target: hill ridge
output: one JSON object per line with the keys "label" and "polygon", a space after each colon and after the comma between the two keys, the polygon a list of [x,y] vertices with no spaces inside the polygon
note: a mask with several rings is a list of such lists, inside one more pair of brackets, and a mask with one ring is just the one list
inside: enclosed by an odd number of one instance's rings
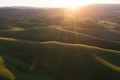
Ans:
{"label": "hill ridge", "polygon": [[88,48],[92,48],[102,50],[111,51],[120,53],[120,51],[117,50],[107,49],[95,46],[92,46],[84,44],[73,44],[67,43],[56,41],[48,41],[38,42],[25,40],[16,39],[12,38],[0,37],[0,42],[1,40],[4,41],[15,41],[25,43],[36,44],[40,45],[38,44],[55,44],[60,45],[71,46],[75,47],[73,46],[78,46],[79,48],[79,46]]}

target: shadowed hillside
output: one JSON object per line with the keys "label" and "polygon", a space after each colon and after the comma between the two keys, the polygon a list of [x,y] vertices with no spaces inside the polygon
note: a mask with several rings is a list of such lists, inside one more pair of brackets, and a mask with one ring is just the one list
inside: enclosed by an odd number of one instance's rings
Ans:
{"label": "shadowed hillside", "polygon": [[70,27],[64,28],[66,27],[60,27],[66,30],[75,31],[76,32],[83,33],[84,34],[93,36],[99,38],[109,40],[116,41],[120,41],[120,33],[118,32],[106,30],[94,29],[83,29],[80,27],[75,27],[74,29]]}
{"label": "shadowed hillside", "polygon": [[[10,38],[0,38],[0,47],[1,47],[8,52],[9,52],[10,55],[17,58],[25,63],[31,65],[28,67],[32,70],[39,69],[48,73],[54,76],[56,80],[74,80],[72,79],[77,80],[83,79],[84,80],[99,80],[103,79],[112,80],[119,80],[120,78],[120,72],[119,68],[120,64],[119,65],[120,57],[120,52],[118,51],[106,49],[90,46],[85,45],[81,44],[71,44],[56,42],[55,41],[41,42],[24,41]],[[27,65],[23,66],[26,67],[27,67]],[[15,64],[13,67],[16,66]],[[118,60],[117,61],[117,62],[114,61]],[[27,56],[28,55],[30,56]]]}
{"label": "shadowed hillside", "polygon": [[[20,49],[20,46],[18,48],[17,45],[20,45],[23,46],[24,44],[21,45],[21,44],[17,44],[15,41],[15,46],[13,43],[16,39],[5,38],[1,38],[8,42],[7,44],[6,41],[4,45],[4,43],[0,45],[0,54],[4,59],[5,62],[3,65],[2,60],[3,62],[2,58],[0,58],[1,62],[0,67],[0,80],[31,80],[55,80],[53,76],[49,75],[41,70],[40,70],[37,68],[36,68],[33,70],[30,69],[31,65],[31,63],[30,65],[27,61],[31,59],[27,57],[29,54],[25,54],[28,52],[23,50],[22,52],[18,52],[21,51],[17,49]],[[9,68],[10,72],[11,70],[12,72],[11,74],[5,67],[4,64],[8,67],[6,68]],[[25,59],[25,55],[26,56],[26,60],[25,61],[23,60],[24,59]],[[34,53],[31,53],[31,55],[34,55]],[[23,58],[21,60],[22,56]],[[14,76],[12,74],[12,73],[14,74],[14,75]],[[7,46],[10,45],[12,46]],[[12,40],[13,42],[11,42]],[[10,42],[11,44],[9,44]],[[13,45],[11,45],[12,43]],[[13,50],[12,48],[13,46]],[[22,53],[23,51],[23,55]],[[14,78],[14,77],[15,76],[15,79]],[[2,46],[3,45],[5,46]],[[32,49],[31,50],[32,52]],[[18,55],[19,54],[21,55]]]}
{"label": "shadowed hillside", "polygon": [[58,41],[68,43],[76,43],[85,44],[89,45],[96,46],[104,48],[119,50],[120,50],[120,43],[118,42],[113,41],[111,40],[107,40],[100,38],[99,38],[92,36],[76,32],[62,29],[61,28],[51,27],[42,28],[44,27],[40,28],[38,28],[25,30],[19,31],[2,31],[0,32],[0,36],[5,37],[17,38],[18,39],[28,40],[40,42],[45,41]]}

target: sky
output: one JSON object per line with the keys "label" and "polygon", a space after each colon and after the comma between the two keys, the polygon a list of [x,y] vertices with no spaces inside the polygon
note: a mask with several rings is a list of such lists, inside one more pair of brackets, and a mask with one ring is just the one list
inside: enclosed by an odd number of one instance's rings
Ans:
{"label": "sky", "polygon": [[110,4],[108,3],[112,4],[110,3],[115,4],[120,4],[120,0],[0,0],[0,7],[7,6],[25,6],[40,7],[69,7],[74,6],[72,7],[76,6],[80,6],[90,4],[104,4],[102,3],[106,4]]}

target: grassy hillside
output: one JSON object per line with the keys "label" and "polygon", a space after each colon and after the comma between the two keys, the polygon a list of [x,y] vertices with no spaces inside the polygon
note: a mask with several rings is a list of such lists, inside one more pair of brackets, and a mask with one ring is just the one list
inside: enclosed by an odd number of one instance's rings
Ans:
{"label": "grassy hillside", "polygon": [[68,43],[76,43],[85,44],[93,46],[97,46],[99,47],[111,49],[120,50],[119,48],[120,44],[119,42],[111,41],[113,40],[108,40],[100,38],[99,38],[92,36],[81,33],[76,32],[62,29],[61,28],[51,27],[42,28],[44,27],[40,28],[38,28],[25,30],[19,31],[2,31],[0,32],[0,36],[5,37],[17,38],[18,39],[28,40],[40,42],[45,41],[58,41]]}
{"label": "grassy hillside", "polygon": [[120,5],[109,4],[97,4],[93,5],[89,5],[73,10],[61,8],[36,8],[30,7],[32,8],[26,7],[6,7],[0,8],[0,80],[120,80],[120,35],[119,30],[120,20],[120,10],[119,12]]}
{"label": "grassy hillside", "polygon": [[0,57],[0,80],[15,80],[15,78],[13,74],[5,67],[4,61],[2,57]]}
{"label": "grassy hillside", "polygon": [[[36,70],[41,70],[49,74],[50,75],[54,76],[55,80],[81,80],[79,79],[88,80],[105,80],[103,79],[112,80],[119,80],[120,78],[119,66],[120,66],[119,62],[120,60],[120,51],[111,50],[107,49],[99,48],[100,47],[91,46],[80,44],[70,44],[57,42],[53,41],[43,42],[37,42],[27,41],[9,38],[5,38],[1,37],[0,40],[0,47],[6,51],[12,57],[14,57],[13,59],[17,59],[12,61],[19,61],[15,63],[13,63],[17,65],[12,65],[16,69],[12,71],[17,74],[16,75],[17,77],[20,73],[24,72],[24,74],[19,76],[22,80],[26,80],[30,78],[28,78],[26,77],[31,75],[38,78]],[[22,66],[23,70],[21,68],[17,68],[20,66]],[[29,72],[32,70],[34,72]],[[42,78],[44,79],[42,80],[48,80],[46,79]],[[9,59],[11,60],[13,58]],[[29,79],[31,80],[33,80],[33,79]],[[22,63],[20,63],[21,62],[22,60]],[[17,64],[16,63],[20,62]],[[35,79],[38,80],[40,79]]]}
{"label": "grassy hillside", "polygon": [[[27,51],[24,51],[25,50],[25,46],[24,49],[23,51],[21,50],[20,50],[19,44],[20,46],[24,46],[24,44],[18,43],[17,45],[16,40],[17,39],[7,38],[0,38],[3,39],[3,41],[7,41],[2,43],[4,44],[0,44],[0,54],[5,60],[5,64],[14,75],[16,79],[14,80],[35,80],[33,79],[40,80],[54,80],[54,78],[50,75],[49,75],[46,73],[42,71],[37,68],[33,70],[30,69],[31,65],[31,64],[26,61],[30,60],[31,59],[27,57],[29,56],[31,57],[33,56],[31,56],[25,53],[27,53]],[[33,54],[35,53],[29,52],[31,55],[35,55]],[[24,60],[26,55],[26,60],[24,62],[23,58]],[[26,44],[27,45],[26,47],[31,45],[27,44]],[[33,48],[32,50],[31,48],[31,52],[33,50],[35,52]],[[18,55],[19,53],[21,55]],[[4,69],[2,68],[0,68],[0,69]],[[19,52],[21,51],[22,51],[23,52]],[[13,80],[12,78],[11,80]],[[5,46],[7,47],[4,47]],[[18,51],[18,54],[17,53]],[[20,59],[21,58],[23,59]],[[34,58],[34,56],[33,57]]]}
{"label": "grassy hillside", "polygon": [[97,37],[103,39],[115,41],[120,41],[120,33],[118,32],[106,30],[95,29],[91,28],[93,29],[82,29],[80,26],[79,28],[77,27],[73,29],[74,28],[69,27],[65,28],[66,27],[60,27],[67,30],[68,30],[77,32],[89,35]]}

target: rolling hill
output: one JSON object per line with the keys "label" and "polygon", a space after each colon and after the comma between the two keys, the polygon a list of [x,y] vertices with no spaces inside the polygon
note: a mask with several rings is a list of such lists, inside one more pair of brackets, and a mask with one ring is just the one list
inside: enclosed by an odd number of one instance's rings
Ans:
{"label": "rolling hill", "polygon": [[120,40],[120,33],[118,32],[106,30],[94,29],[93,28],[89,29],[82,29],[81,27],[77,27],[73,28],[69,27],[65,28],[67,27],[60,27],[66,30],[75,31],[76,32],[83,33],[84,34],[93,36],[99,38],[109,40],[115,41],[119,42]]}
{"label": "rolling hill", "polygon": [[0,8],[0,80],[120,80],[120,34],[119,30],[120,20],[120,14],[119,7],[120,9],[120,4],[95,4],[81,7],[71,11],[69,9],[57,8],[37,8],[21,6],[22,7],[4,7]]}
{"label": "rolling hill", "polygon": [[[13,71],[14,73],[23,72],[27,74],[33,73],[35,72],[29,72],[29,71],[39,70],[43,71],[54,77],[57,80],[80,80],[80,79],[87,80],[99,80],[103,79],[118,80],[120,79],[120,67],[119,69],[120,63],[119,65],[120,57],[120,51],[105,49],[93,46],[90,46],[82,44],[70,44],[52,41],[42,42],[37,42],[22,40],[15,39],[9,38],[5,38],[1,37],[0,40],[0,48],[1,46],[4,52],[4,50],[6,51],[6,55],[11,55],[11,57],[13,57],[19,60],[14,60],[16,61],[20,60],[21,61],[25,61],[21,63],[26,63],[23,65],[24,64],[8,65],[16,68]],[[17,68],[20,66],[24,69],[22,70],[21,68]],[[22,75],[17,75],[20,79],[20,76]],[[21,79],[25,80],[25,78],[21,78]],[[35,75],[37,74],[33,74],[31,75]],[[26,75],[26,77],[28,76],[30,75]],[[12,62],[10,61],[9,61],[7,62]]]}
{"label": "rolling hill", "polygon": [[47,41],[56,41],[68,43],[74,43],[74,44],[76,43],[85,44],[93,46],[96,46],[104,48],[119,50],[120,44],[119,42],[117,42],[110,40],[99,38],[92,36],[81,33],[76,32],[63,29],[55,27],[40,27],[42,28],[37,28],[25,30],[15,31],[1,31],[0,34],[1,37],[6,37],[19,39],[28,40],[40,42]]}

